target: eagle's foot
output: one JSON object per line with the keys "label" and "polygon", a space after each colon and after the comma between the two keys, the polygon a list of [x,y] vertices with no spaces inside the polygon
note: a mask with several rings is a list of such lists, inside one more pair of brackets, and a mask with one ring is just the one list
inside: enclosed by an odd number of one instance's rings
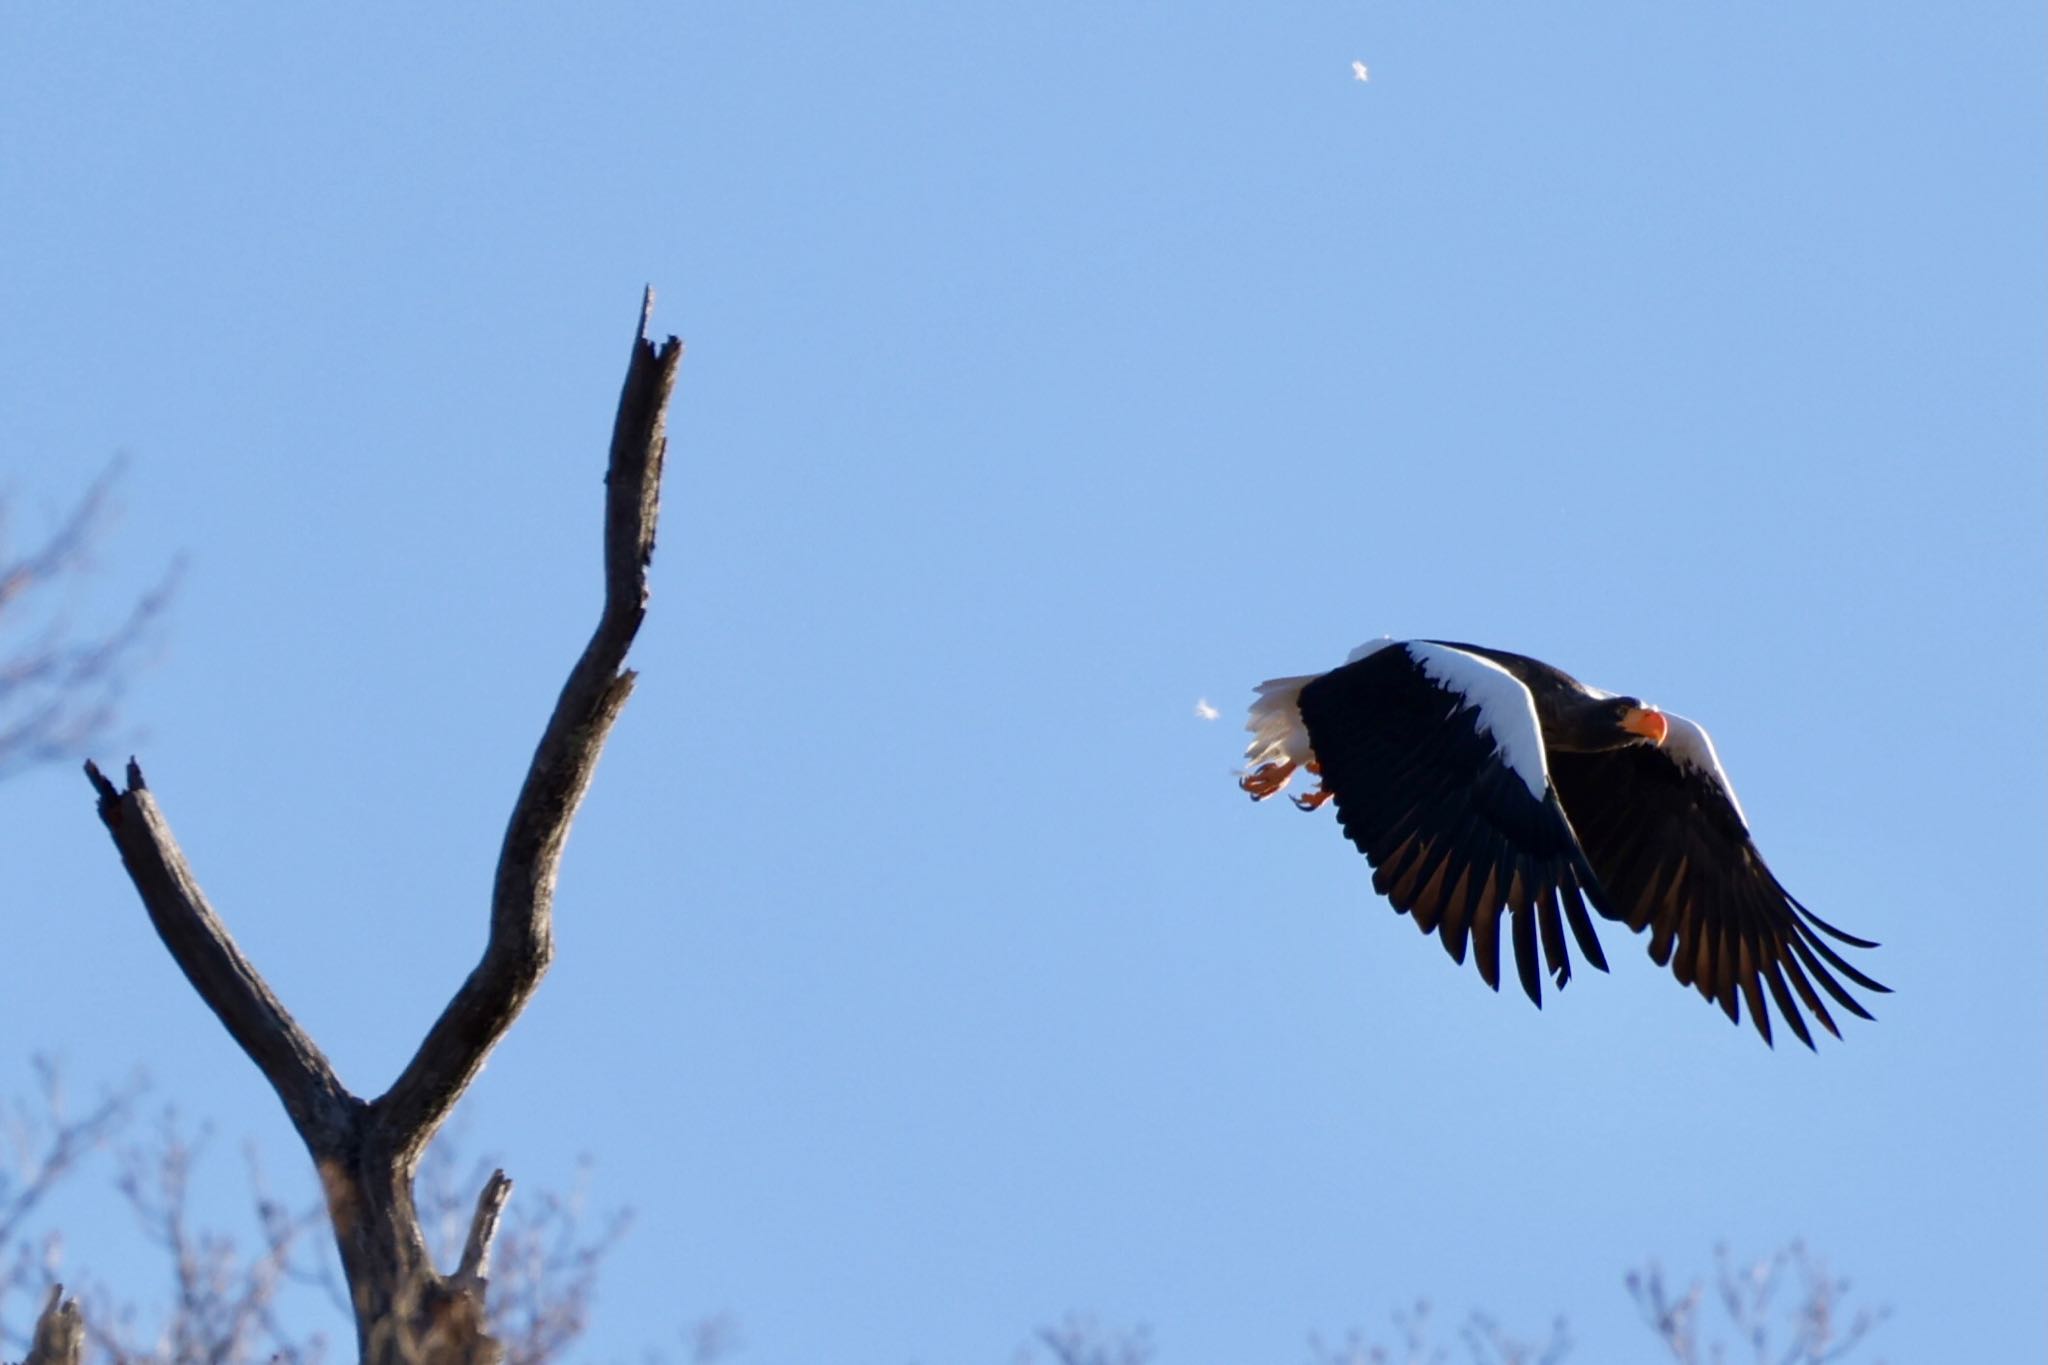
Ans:
{"label": "eagle's foot", "polygon": [[1288,783],[1297,766],[1295,762],[1290,761],[1285,763],[1267,763],[1240,777],[1238,784],[1255,801],[1264,800],[1282,790]]}
{"label": "eagle's foot", "polygon": [[1296,807],[1305,812],[1311,812],[1320,808],[1333,798],[1334,793],[1325,787],[1319,786],[1315,791],[1291,798]]}

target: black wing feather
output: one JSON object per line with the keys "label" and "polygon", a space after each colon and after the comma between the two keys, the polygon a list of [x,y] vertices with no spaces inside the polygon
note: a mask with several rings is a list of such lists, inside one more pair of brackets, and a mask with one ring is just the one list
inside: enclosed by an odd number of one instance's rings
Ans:
{"label": "black wing feather", "polygon": [[1778,883],[1758,853],[1736,808],[1713,775],[1646,744],[1596,753],[1551,753],[1552,783],[1608,898],[1600,912],[1650,934],[1649,954],[1738,1022],[1744,1002],[1759,1034],[1772,1041],[1765,991],[1796,1037],[1812,1048],[1813,1039],[1792,997],[1829,1032],[1840,1036],[1820,993],[1862,1018],[1871,1017],[1833,974],[1871,991],[1888,989],[1844,960],[1827,939],[1860,949],[1876,945],[1841,932],[1807,910]]}
{"label": "black wing feather", "polygon": [[1561,903],[1587,962],[1606,969],[1584,902],[1607,915],[1604,895],[1553,789],[1538,799],[1502,757],[1497,741],[1479,726],[1479,712],[1463,695],[1431,680],[1404,647],[1393,644],[1304,685],[1297,702],[1325,789],[1333,794],[1341,827],[1374,867],[1373,887],[1426,932],[1435,932],[1451,957],[1462,964],[1469,944],[1482,977],[1497,990],[1500,973],[1500,916],[1507,914],[1519,978],[1527,995],[1540,1006],[1545,967],[1559,988],[1571,977],[1571,962],[1556,918]]}

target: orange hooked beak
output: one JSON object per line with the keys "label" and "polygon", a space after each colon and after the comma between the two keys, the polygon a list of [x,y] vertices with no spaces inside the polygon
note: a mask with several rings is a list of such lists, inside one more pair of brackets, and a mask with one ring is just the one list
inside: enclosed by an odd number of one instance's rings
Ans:
{"label": "orange hooked beak", "polygon": [[1643,737],[1660,746],[1664,744],[1668,731],[1668,724],[1665,716],[1654,707],[1638,707],[1630,710],[1621,721],[1622,728],[1632,733]]}

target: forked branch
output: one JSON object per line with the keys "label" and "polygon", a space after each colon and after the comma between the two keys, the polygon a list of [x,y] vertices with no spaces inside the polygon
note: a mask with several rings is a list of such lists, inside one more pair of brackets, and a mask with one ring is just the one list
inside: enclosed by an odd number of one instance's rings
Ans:
{"label": "forked branch", "polygon": [[623,663],[644,616],[665,449],[665,415],[684,349],[674,336],[657,346],[646,335],[654,298],[646,293],[613,432],[606,484],[604,605],[597,626],[557,700],[512,812],[497,867],[487,948],[387,1094],[368,1105],[346,1090],[325,1058],[246,959],[208,903],[134,761],[121,790],[88,762],[100,814],[159,935],[191,984],[274,1088],[320,1173],[356,1313],[362,1359],[385,1365],[484,1365],[502,1354],[483,1329],[490,1248],[511,1183],[499,1172],[481,1194],[460,1266],[445,1278],[430,1263],[412,1194],[413,1173],[426,1146],[533,993],[552,956],[552,902],[565,839],[612,726],[635,681]]}

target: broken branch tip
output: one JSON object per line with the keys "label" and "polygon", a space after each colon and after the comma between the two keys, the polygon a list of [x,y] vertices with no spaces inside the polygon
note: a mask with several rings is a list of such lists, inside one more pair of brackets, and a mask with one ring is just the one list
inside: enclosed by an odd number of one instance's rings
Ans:
{"label": "broken branch tip", "polygon": [[118,818],[116,813],[121,796],[120,792],[92,760],[88,759],[84,765],[85,773],[96,794],[98,807],[104,821],[111,821]]}

